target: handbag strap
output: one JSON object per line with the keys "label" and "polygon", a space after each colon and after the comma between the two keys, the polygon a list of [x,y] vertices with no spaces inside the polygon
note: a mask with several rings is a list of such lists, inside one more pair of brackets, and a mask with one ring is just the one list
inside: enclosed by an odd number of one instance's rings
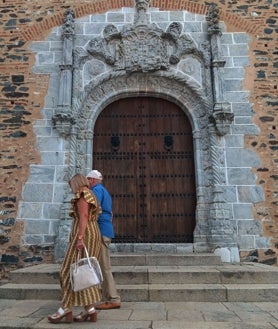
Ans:
{"label": "handbag strap", "polygon": [[86,257],[88,260],[89,262],[89,256],[88,251],[85,245],[84,244],[84,248],[86,256]]}
{"label": "handbag strap", "polygon": [[[84,246],[85,253],[87,261],[87,262],[90,268],[92,268],[92,266],[88,252],[88,251],[85,245]],[[80,253],[81,255],[81,250],[78,250],[77,257],[76,255],[75,270],[76,270],[78,262],[81,258]]]}

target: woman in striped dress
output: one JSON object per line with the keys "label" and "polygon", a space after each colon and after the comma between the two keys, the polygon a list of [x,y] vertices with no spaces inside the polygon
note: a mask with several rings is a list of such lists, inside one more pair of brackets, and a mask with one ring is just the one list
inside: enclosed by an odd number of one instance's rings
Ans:
{"label": "woman in striped dress", "polygon": [[[56,313],[48,316],[48,320],[53,323],[59,323],[63,318],[66,322],[79,321],[77,322],[85,321],[89,318],[91,322],[96,322],[96,312],[94,305],[101,300],[101,293],[99,287],[92,287],[75,293],[72,289],[70,281],[70,265],[76,261],[78,251],[84,250],[84,245],[87,247],[89,255],[99,259],[101,244],[101,237],[97,222],[97,218],[102,211],[95,196],[89,188],[89,184],[87,178],[80,174],[76,174],[69,182],[70,187],[74,195],[71,201],[71,206],[70,215],[73,219],[72,227],[69,240],[69,245],[60,269],[60,281],[62,296],[62,304]],[[78,315],[73,317],[71,308],[74,306],[84,306],[84,310]],[[86,255],[81,255],[82,259]]]}

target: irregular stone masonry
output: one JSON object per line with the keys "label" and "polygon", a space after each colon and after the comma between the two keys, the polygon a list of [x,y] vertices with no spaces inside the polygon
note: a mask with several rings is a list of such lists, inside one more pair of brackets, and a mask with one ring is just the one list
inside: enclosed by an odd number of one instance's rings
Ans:
{"label": "irregular stone masonry", "polygon": [[[52,260],[52,247],[21,246],[21,241],[24,230],[24,224],[16,219],[24,185],[29,177],[30,165],[40,163],[40,155],[36,147],[36,138],[33,126],[36,121],[43,125],[47,125],[41,113],[48,90],[49,76],[42,74],[33,74],[32,70],[35,60],[35,54],[28,49],[32,41],[41,41],[49,34],[51,29],[62,24],[65,8],[72,7],[77,18],[96,13],[104,13],[124,7],[134,7],[134,0],[119,0],[79,1],[59,0],[47,2],[41,0],[33,1],[21,1],[3,0],[0,6],[0,98],[1,158],[0,169],[1,173],[0,220],[0,254],[3,263],[20,266],[27,259],[38,259],[32,257],[43,255],[45,261]],[[261,167],[254,169],[258,184],[263,188],[266,200],[254,206],[254,217],[263,223],[264,237],[271,237],[272,248],[268,250],[261,249],[242,252],[242,259],[248,256],[263,262],[276,263],[278,247],[278,216],[277,212],[278,200],[277,179],[278,155],[277,119],[278,95],[277,70],[278,66],[277,35],[278,3],[266,1],[219,1],[220,18],[225,24],[229,32],[246,32],[253,38],[249,46],[250,66],[246,68],[244,88],[250,91],[250,101],[253,105],[254,114],[254,123],[260,128],[260,135],[245,137],[245,146],[256,152],[262,161]],[[194,1],[172,0],[153,0],[151,6],[163,11],[177,11],[184,10],[205,16],[207,10],[207,2],[203,0]]]}

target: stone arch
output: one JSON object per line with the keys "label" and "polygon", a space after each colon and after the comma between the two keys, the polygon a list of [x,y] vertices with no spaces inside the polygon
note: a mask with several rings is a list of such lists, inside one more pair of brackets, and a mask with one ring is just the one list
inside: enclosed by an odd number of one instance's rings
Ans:
{"label": "stone arch", "polygon": [[[101,82],[93,83],[85,88],[85,94],[82,100],[75,100],[75,108],[76,124],[80,141],[85,139],[90,143],[92,136],[92,132],[96,119],[104,108],[109,104],[116,100],[124,97],[141,96],[150,96],[163,98],[177,104],[187,115],[191,124],[194,134],[201,134],[202,137],[207,138],[207,130],[205,128],[209,123],[209,117],[212,107],[210,98],[204,96],[202,91],[198,90],[192,82],[180,77],[171,72],[158,72],[151,74],[137,73],[130,76],[125,74],[108,74],[106,78]],[[87,159],[84,163],[80,164],[82,168],[91,168],[91,162]],[[169,91],[169,85],[171,85],[171,89]]]}
{"label": "stone arch", "polygon": [[[189,118],[193,131],[199,131],[202,124],[201,119],[204,119],[210,113],[212,106],[212,101],[210,97],[204,95],[204,94],[193,81],[170,71],[171,72],[158,72],[150,74],[138,73],[132,75],[108,73],[102,81],[94,82],[85,87],[86,92],[83,102],[77,102],[80,108],[76,108],[77,124],[80,130],[86,130],[94,126],[95,119],[106,106],[116,100],[124,97],[141,96],[147,96],[160,97],[169,100],[182,108]],[[95,106],[95,111],[89,110]],[[88,109],[83,113],[82,108]],[[171,82],[171,89],[168,88]],[[86,126],[82,123],[86,122]],[[200,103],[203,106],[200,108]]]}
{"label": "stone arch", "polygon": [[[125,97],[142,96],[149,96],[163,98],[178,105],[183,112],[187,115],[192,127],[193,143],[196,155],[195,162],[196,192],[197,198],[196,232],[199,232],[199,213],[204,213],[206,206],[202,196],[205,192],[209,200],[210,188],[210,182],[213,176],[212,167],[217,165],[206,166],[211,160],[212,156],[208,154],[210,135],[209,124],[209,117],[212,106],[209,98],[204,96],[202,91],[198,90],[192,82],[186,81],[173,73],[165,73],[157,72],[151,74],[137,73],[132,75],[122,74],[109,75],[109,79],[103,79],[103,81],[90,85],[85,88],[86,92],[82,100],[75,100],[76,128],[76,134],[71,135],[72,141],[71,146],[70,161],[72,170],[86,170],[86,172],[92,168],[93,132],[93,128],[98,117],[102,111],[106,106],[114,101]],[[171,80],[171,90],[169,90],[169,84]],[[200,212],[200,207],[204,209]]]}

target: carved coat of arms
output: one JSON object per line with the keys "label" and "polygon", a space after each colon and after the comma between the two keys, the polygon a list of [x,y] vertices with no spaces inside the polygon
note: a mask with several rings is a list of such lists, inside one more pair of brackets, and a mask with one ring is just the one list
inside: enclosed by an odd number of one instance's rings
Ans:
{"label": "carved coat of arms", "polygon": [[110,24],[105,27],[103,31],[103,37],[94,38],[86,45],[86,53],[105,61],[108,64],[113,66],[115,70],[125,70],[128,72],[147,72],[161,70],[165,70],[169,68],[170,64],[175,64],[179,62],[181,56],[186,53],[198,52],[196,46],[191,37],[185,34],[181,34],[182,30],[182,25],[177,22],[172,22],[165,32],[155,24],[149,24],[146,12],[149,1],[136,1],[137,13],[135,17],[135,21],[133,25],[125,25],[121,32],[114,25]]}

